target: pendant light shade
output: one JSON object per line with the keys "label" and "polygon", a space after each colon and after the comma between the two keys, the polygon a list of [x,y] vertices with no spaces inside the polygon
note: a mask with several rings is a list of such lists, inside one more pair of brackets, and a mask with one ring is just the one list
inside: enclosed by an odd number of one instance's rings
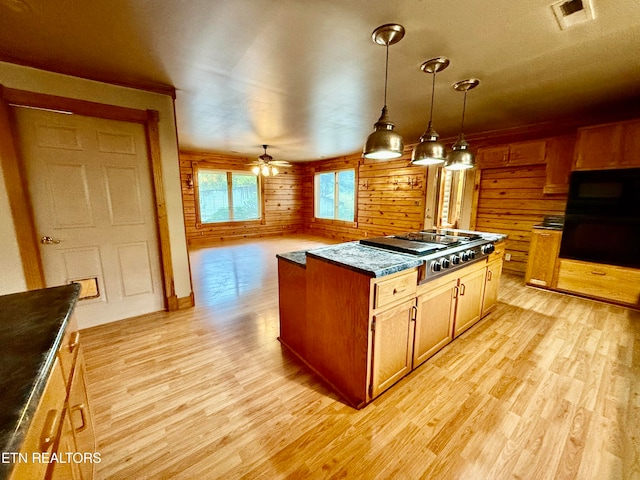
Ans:
{"label": "pendant light shade", "polygon": [[403,139],[398,133],[394,131],[395,126],[388,117],[388,109],[386,103],[388,72],[388,47],[398,42],[404,37],[405,31],[404,27],[398,24],[387,24],[376,28],[372,34],[372,38],[375,43],[386,47],[385,81],[384,88],[384,104],[380,118],[374,125],[374,131],[369,135],[363,150],[363,158],[376,159],[382,160],[387,159],[397,158],[402,155],[404,147]]}
{"label": "pendant light shade", "polygon": [[462,117],[460,132],[457,140],[452,147],[452,151],[447,156],[444,167],[448,170],[461,170],[475,168],[475,157],[469,149],[469,145],[464,136],[463,130],[464,124],[466,105],[467,92],[472,89],[478,86],[480,82],[478,79],[467,79],[454,84],[453,87],[456,91],[464,91],[464,97]]}
{"label": "pendant light shade", "polygon": [[419,165],[437,165],[445,162],[445,147],[439,140],[439,135],[432,126],[435,86],[435,81],[436,73],[445,69],[449,65],[450,61],[445,57],[436,57],[423,63],[421,67],[422,71],[432,74],[432,85],[430,114],[428,126],[426,131],[420,138],[420,143],[414,147],[412,154],[412,164]]}

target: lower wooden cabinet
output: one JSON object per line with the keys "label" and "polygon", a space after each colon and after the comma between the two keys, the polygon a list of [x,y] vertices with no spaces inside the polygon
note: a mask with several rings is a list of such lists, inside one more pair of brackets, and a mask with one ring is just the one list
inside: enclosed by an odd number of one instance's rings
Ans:
{"label": "lower wooden cabinet", "polygon": [[527,265],[525,276],[525,282],[531,285],[552,288],[556,287],[557,275],[557,263],[561,240],[562,235],[562,231],[534,228],[532,232]]}
{"label": "lower wooden cabinet", "polygon": [[413,354],[413,368],[423,363],[446,345],[453,340],[453,327],[455,318],[456,292],[458,281],[458,277],[449,275],[446,278],[422,285],[418,288],[417,307],[417,316],[415,326],[415,336]]}
{"label": "lower wooden cabinet", "polygon": [[372,371],[369,395],[374,398],[402,378],[412,370],[412,364],[414,337],[414,325],[416,309],[415,297],[413,297],[393,307],[373,315],[372,324]]}
{"label": "lower wooden cabinet", "polygon": [[484,316],[492,311],[495,307],[498,300],[499,288],[501,276],[503,261],[502,257],[490,260],[487,266],[485,285],[482,309],[482,316]]}
{"label": "lower wooden cabinet", "polygon": [[640,308],[640,270],[636,269],[565,259],[560,259],[557,285],[558,289],[572,293],[576,293],[600,299],[607,300]]}
{"label": "lower wooden cabinet", "polygon": [[479,321],[482,316],[482,312],[484,289],[486,274],[486,263],[477,264],[480,268],[475,269],[469,267],[470,271],[459,277],[457,291],[457,303],[453,337],[455,338]]}
{"label": "lower wooden cabinet", "polygon": [[42,460],[16,463],[10,477],[11,480],[91,480],[94,475],[94,466],[99,459],[95,453],[96,444],[91,410],[87,392],[85,366],[79,342],[79,335],[75,319],[72,318],[67,328],[44,391],[28,430],[20,451],[32,460],[35,456]]}

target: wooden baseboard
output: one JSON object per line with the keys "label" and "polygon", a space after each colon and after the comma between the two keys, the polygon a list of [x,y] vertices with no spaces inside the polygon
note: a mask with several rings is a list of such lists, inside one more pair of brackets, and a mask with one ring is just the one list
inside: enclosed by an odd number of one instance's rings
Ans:
{"label": "wooden baseboard", "polygon": [[191,308],[195,306],[195,300],[193,292],[191,292],[189,296],[185,297],[178,298],[177,301],[177,308],[178,310]]}

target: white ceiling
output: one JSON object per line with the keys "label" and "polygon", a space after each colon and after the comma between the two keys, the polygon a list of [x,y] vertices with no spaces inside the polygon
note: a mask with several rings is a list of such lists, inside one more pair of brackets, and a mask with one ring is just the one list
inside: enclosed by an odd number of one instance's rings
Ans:
{"label": "white ceiling", "polygon": [[599,110],[608,105],[636,103],[640,97],[640,0],[593,0],[596,20],[561,31],[550,7],[554,0],[56,0],[0,0],[0,58],[94,78],[148,85],[166,84],[176,87],[176,110],[180,148],[226,152],[252,157],[262,154],[261,144],[270,144],[269,153],[277,159],[295,161],[328,158],[360,151],[383,105],[385,48],[372,42],[371,31],[385,23],[401,23],[407,31],[403,40],[389,48],[390,67],[388,97],[389,114],[408,145],[417,142],[428,121],[431,77],[419,69],[428,58],[444,55],[451,59],[450,67],[437,75],[434,126],[444,138],[458,134],[464,96],[450,87],[455,82],[472,76],[481,79],[480,87],[469,92],[464,132],[469,134],[563,118]]}

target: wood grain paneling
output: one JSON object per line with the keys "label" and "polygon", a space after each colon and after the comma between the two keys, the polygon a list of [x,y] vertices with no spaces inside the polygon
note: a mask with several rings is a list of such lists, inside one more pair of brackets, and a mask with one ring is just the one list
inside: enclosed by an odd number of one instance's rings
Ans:
{"label": "wood grain paneling", "polygon": [[263,192],[264,198],[263,206],[264,210],[264,222],[240,222],[222,225],[208,224],[198,225],[196,217],[195,190],[187,186],[187,177],[194,174],[193,163],[197,162],[200,167],[230,170],[243,170],[250,171],[250,163],[254,160],[227,155],[203,152],[182,152],[180,154],[180,164],[183,204],[187,237],[189,245],[206,244],[236,238],[261,237],[297,232],[303,229],[304,208],[303,195],[304,184],[303,167],[295,166],[288,168],[279,168],[280,173],[276,176],[264,178]]}
{"label": "wood grain paneling", "polygon": [[531,165],[520,167],[507,167],[483,170],[480,185],[475,228],[480,231],[494,232],[507,234],[506,251],[512,258],[504,262],[503,271],[524,275],[526,269],[531,233],[533,225],[540,223],[545,215],[564,215],[567,194],[547,195],[543,193],[546,177],[545,165]]}

